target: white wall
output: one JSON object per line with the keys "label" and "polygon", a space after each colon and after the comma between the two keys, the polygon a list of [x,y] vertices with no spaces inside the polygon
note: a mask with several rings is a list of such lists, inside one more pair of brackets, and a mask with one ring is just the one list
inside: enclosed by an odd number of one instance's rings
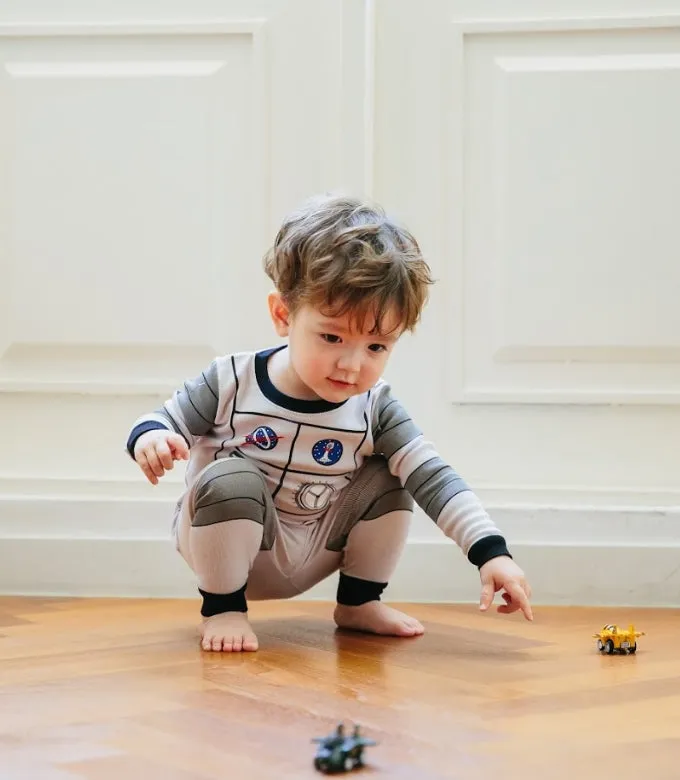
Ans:
{"label": "white wall", "polygon": [[[156,489],[147,484],[123,451],[129,424],[218,352],[273,343],[263,295],[269,287],[259,261],[283,214],[313,191],[342,188],[376,197],[415,231],[439,280],[421,330],[402,344],[388,372],[414,416],[483,497],[533,581],[536,602],[679,604],[680,434],[680,240],[676,225],[680,158],[680,2],[608,0],[456,0],[119,0],[92,4],[78,0],[5,0],[0,7],[0,432],[0,592],[195,595],[193,580],[169,545],[169,514],[183,477],[179,468]],[[421,514],[389,597],[418,600],[477,599],[477,573]],[[312,595],[333,596],[331,580]]]}

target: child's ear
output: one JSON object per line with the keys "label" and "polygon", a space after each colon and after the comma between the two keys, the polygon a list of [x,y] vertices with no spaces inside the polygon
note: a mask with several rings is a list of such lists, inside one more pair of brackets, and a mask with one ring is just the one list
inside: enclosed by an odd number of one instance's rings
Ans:
{"label": "child's ear", "polygon": [[288,307],[283,300],[280,294],[276,291],[271,291],[268,296],[268,304],[270,313],[277,335],[283,337],[288,335],[290,322],[290,312]]}

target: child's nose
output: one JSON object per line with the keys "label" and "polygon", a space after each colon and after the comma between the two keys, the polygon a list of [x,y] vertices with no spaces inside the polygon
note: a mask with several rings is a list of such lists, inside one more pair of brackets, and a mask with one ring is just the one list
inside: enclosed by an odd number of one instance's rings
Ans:
{"label": "child's nose", "polygon": [[338,366],[341,370],[349,372],[358,373],[361,366],[361,354],[360,350],[347,350],[339,357]]}

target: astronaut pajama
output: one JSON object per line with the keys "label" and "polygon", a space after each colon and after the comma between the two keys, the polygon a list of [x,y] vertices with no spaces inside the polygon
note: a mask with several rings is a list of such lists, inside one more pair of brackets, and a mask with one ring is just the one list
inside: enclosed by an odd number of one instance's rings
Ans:
{"label": "astronaut pajama", "polygon": [[367,459],[333,504],[317,519],[309,523],[280,518],[258,467],[245,459],[233,456],[210,463],[198,476],[181,507],[178,525],[178,544],[180,552],[197,575],[201,589],[213,593],[233,593],[247,583],[245,594],[248,600],[287,598],[302,593],[338,569],[342,572],[346,603],[353,600],[348,586],[356,580],[387,584],[396,566],[406,540],[414,501],[389,472],[386,461],[379,456]]}
{"label": "astronaut pajama", "polygon": [[505,541],[469,487],[425,439],[383,379],[370,390],[340,403],[295,399],[280,392],[270,381],[266,360],[278,347],[258,352],[244,352],[217,358],[196,378],[186,381],[160,409],[136,420],[126,443],[132,457],[136,440],[143,432],[158,428],[171,430],[185,437],[190,450],[185,489],[176,506],[173,529],[178,550],[196,574],[204,600],[203,615],[245,607],[246,600],[286,598],[300,594],[339,569],[338,602],[355,605],[380,596],[395,568],[405,543],[415,503],[460,547],[472,564],[479,566],[496,555],[509,555]]}

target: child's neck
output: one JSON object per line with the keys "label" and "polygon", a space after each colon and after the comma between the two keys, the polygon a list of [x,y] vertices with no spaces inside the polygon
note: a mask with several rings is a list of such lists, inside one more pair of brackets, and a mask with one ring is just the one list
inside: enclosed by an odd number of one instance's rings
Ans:
{"label": "child's neck", "polygon": [[267,363],[267,371],[271,382],[278,391],[292,398],[299,400],[319,400],[319,396],[309,389],[300,379],[294,370],[290,362],[290,351],[287,346],[283,349],[278,350],[269,357]]}

